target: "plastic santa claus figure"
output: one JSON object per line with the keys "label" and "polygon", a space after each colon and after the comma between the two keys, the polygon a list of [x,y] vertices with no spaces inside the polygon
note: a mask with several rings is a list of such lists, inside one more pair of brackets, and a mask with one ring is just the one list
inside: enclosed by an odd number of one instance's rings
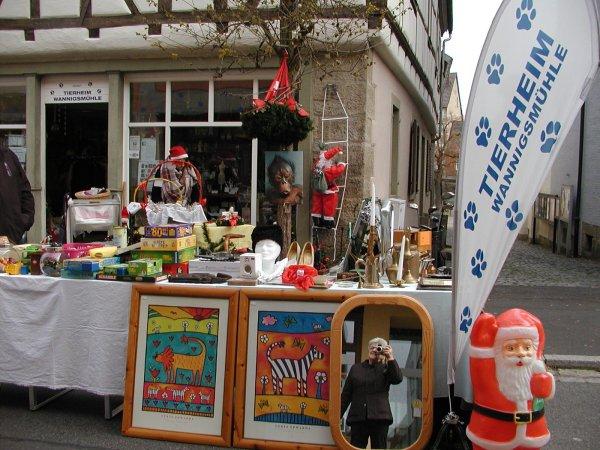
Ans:
{"label": "plastic santa claus figure", "polygon": [[519,309],[510,309],[496,317],[487,313],[481,314],[475,322],[470,339],[470,371],[473,387],[473,409],[470,422],[466,432],[473,445],[473,449],[503,450],[514,449],[536,449],[549,443],[550,435],[544,415],[544,399],[553,398],[555,386],[553,374],[547,372],[542,357],[545,339],[543,326],[539,319],[526,311]]}
{"label": "plastic santa claus figure", "polygon": [[338,203],[338,193],[339,189],[335,181],[339,177],[343,174],[346,167],[346,163],[340,162],[337,163],[332,160],[338,154],[342,154],[342,149],[339,147],[334,147],[320,152],[318,161],[315,164],[313,171],[313,180],[317,178],[322,171],[324,181],[321,188],[318,183],[313,183],[313,188],[311,212],[312,219],[315,226],[321,226],[332,229],[335,225],[335,214]]}

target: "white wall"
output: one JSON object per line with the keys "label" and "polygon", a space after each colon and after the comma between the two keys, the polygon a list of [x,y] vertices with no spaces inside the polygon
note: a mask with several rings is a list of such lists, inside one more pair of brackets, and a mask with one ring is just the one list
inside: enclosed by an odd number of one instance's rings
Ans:
{"label": "white wall", "polygon": [[372,141],[374,149],[374,173],[377,195],[381,198],[388,197],[390,192],[391,160],[391,154],[390,150],[392,138],[392,106],[398,106],[400,113],[400,122],[399,143],[400,153],[398,158],[399,162],[399,173],[398,180],[401,187],[398,195],[402,198],[407,199],[408,170],[410,146],[410,130],[413,120],[417,120],[423,133],[427,131],[422,118],[416,106],[408,93],[379,56],[374,53],[374,63],[372,67],[372,80],[375,94],[374,105],[374,118],[372,128]]}

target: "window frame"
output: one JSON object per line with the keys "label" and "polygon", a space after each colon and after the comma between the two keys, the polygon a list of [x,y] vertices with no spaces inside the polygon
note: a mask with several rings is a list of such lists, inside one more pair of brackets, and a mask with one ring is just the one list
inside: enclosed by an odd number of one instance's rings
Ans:
{"label": "window frame", "polygon": [[[252,98],[257,98],[259,94],[259,81],[264,80],[272,80],[275,69],[261,69],[247,73],[227,73],[217,78],[212,71],[203,71],[179,73],[175,72],[167,72],[136,74],[126,74],[124,78],[123,100],[123,174],[128,187],[124,192],[125,200],[129,203],[129,191],[133,187],[129,185],[129,137],[131,128],[150,128],[155,127],[164,129],[164,139],[163,146],[166,153],[161,157],[166,158],[166,154],[171,145],[171,128],[182,127],[187,128],[208,127],[242,127],[242,121],[214,121],[215,103],[215,82],[224,81],[252,81]],[[208,121],[171,121],[171,83],[182,81],[208,81]],[[130,120],[131,92],[131,83],[165,82],[165,122],[134,122]],[[259,172],[258,163],[258,139],[252,139],[251,146],[252,169],[250,191],[251,189],[251,223],[256,226],[258,218],[258,176]]]}
{"label": "window frame", "polygon": [[[25,137],[25,148],[27,149],[27,84],[24,78],[0,78],[0,87],[23,87],[25,94],[25,122],[21,124],[22,123],[8,124],[0,124],[0,131],[9,130],[22,130]],[[27,168],[27,164],[25,164],[25,169]],[[26,161],[27,159],[27,155],[28,151],[26,154]]]}

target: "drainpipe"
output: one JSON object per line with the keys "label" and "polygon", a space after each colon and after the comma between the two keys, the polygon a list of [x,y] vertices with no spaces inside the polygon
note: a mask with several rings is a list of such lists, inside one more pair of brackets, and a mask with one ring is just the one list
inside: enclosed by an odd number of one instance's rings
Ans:
{"label": "drainpipe", "polygon": [[585,103],[581,106],[580,117],[580,121],[579,154],[577,183],[576,196],[573,211],[573,235],[572,239],[573,251],[573,257],[579,257],[580,219],[581,199],[582,177],[583,158],[584,148],[585,124]]}

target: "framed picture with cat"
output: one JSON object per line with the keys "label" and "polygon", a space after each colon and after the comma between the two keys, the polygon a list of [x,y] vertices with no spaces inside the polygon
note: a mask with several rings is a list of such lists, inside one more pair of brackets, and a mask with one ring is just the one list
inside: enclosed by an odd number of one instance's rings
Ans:
{"label": "framed picture with cat", "polygon": [[233,392],[238,290],[228,288],[216,289],[196,287],[134,285],[132,289],[122,433],[127,436],[213,445],[227,446],[231,444]]}
{"label": "framed picture with cat", "polygon": [[303,292],[286,289],[242,289],[240,294],[239,319],[236,371],[236,392],[234,408],[234,446],[251,448],[259,444],[279,449],[318,448],[335,448],[329,424],[329,373],[331,321],[339,305],[348,295],[340,292]]}

